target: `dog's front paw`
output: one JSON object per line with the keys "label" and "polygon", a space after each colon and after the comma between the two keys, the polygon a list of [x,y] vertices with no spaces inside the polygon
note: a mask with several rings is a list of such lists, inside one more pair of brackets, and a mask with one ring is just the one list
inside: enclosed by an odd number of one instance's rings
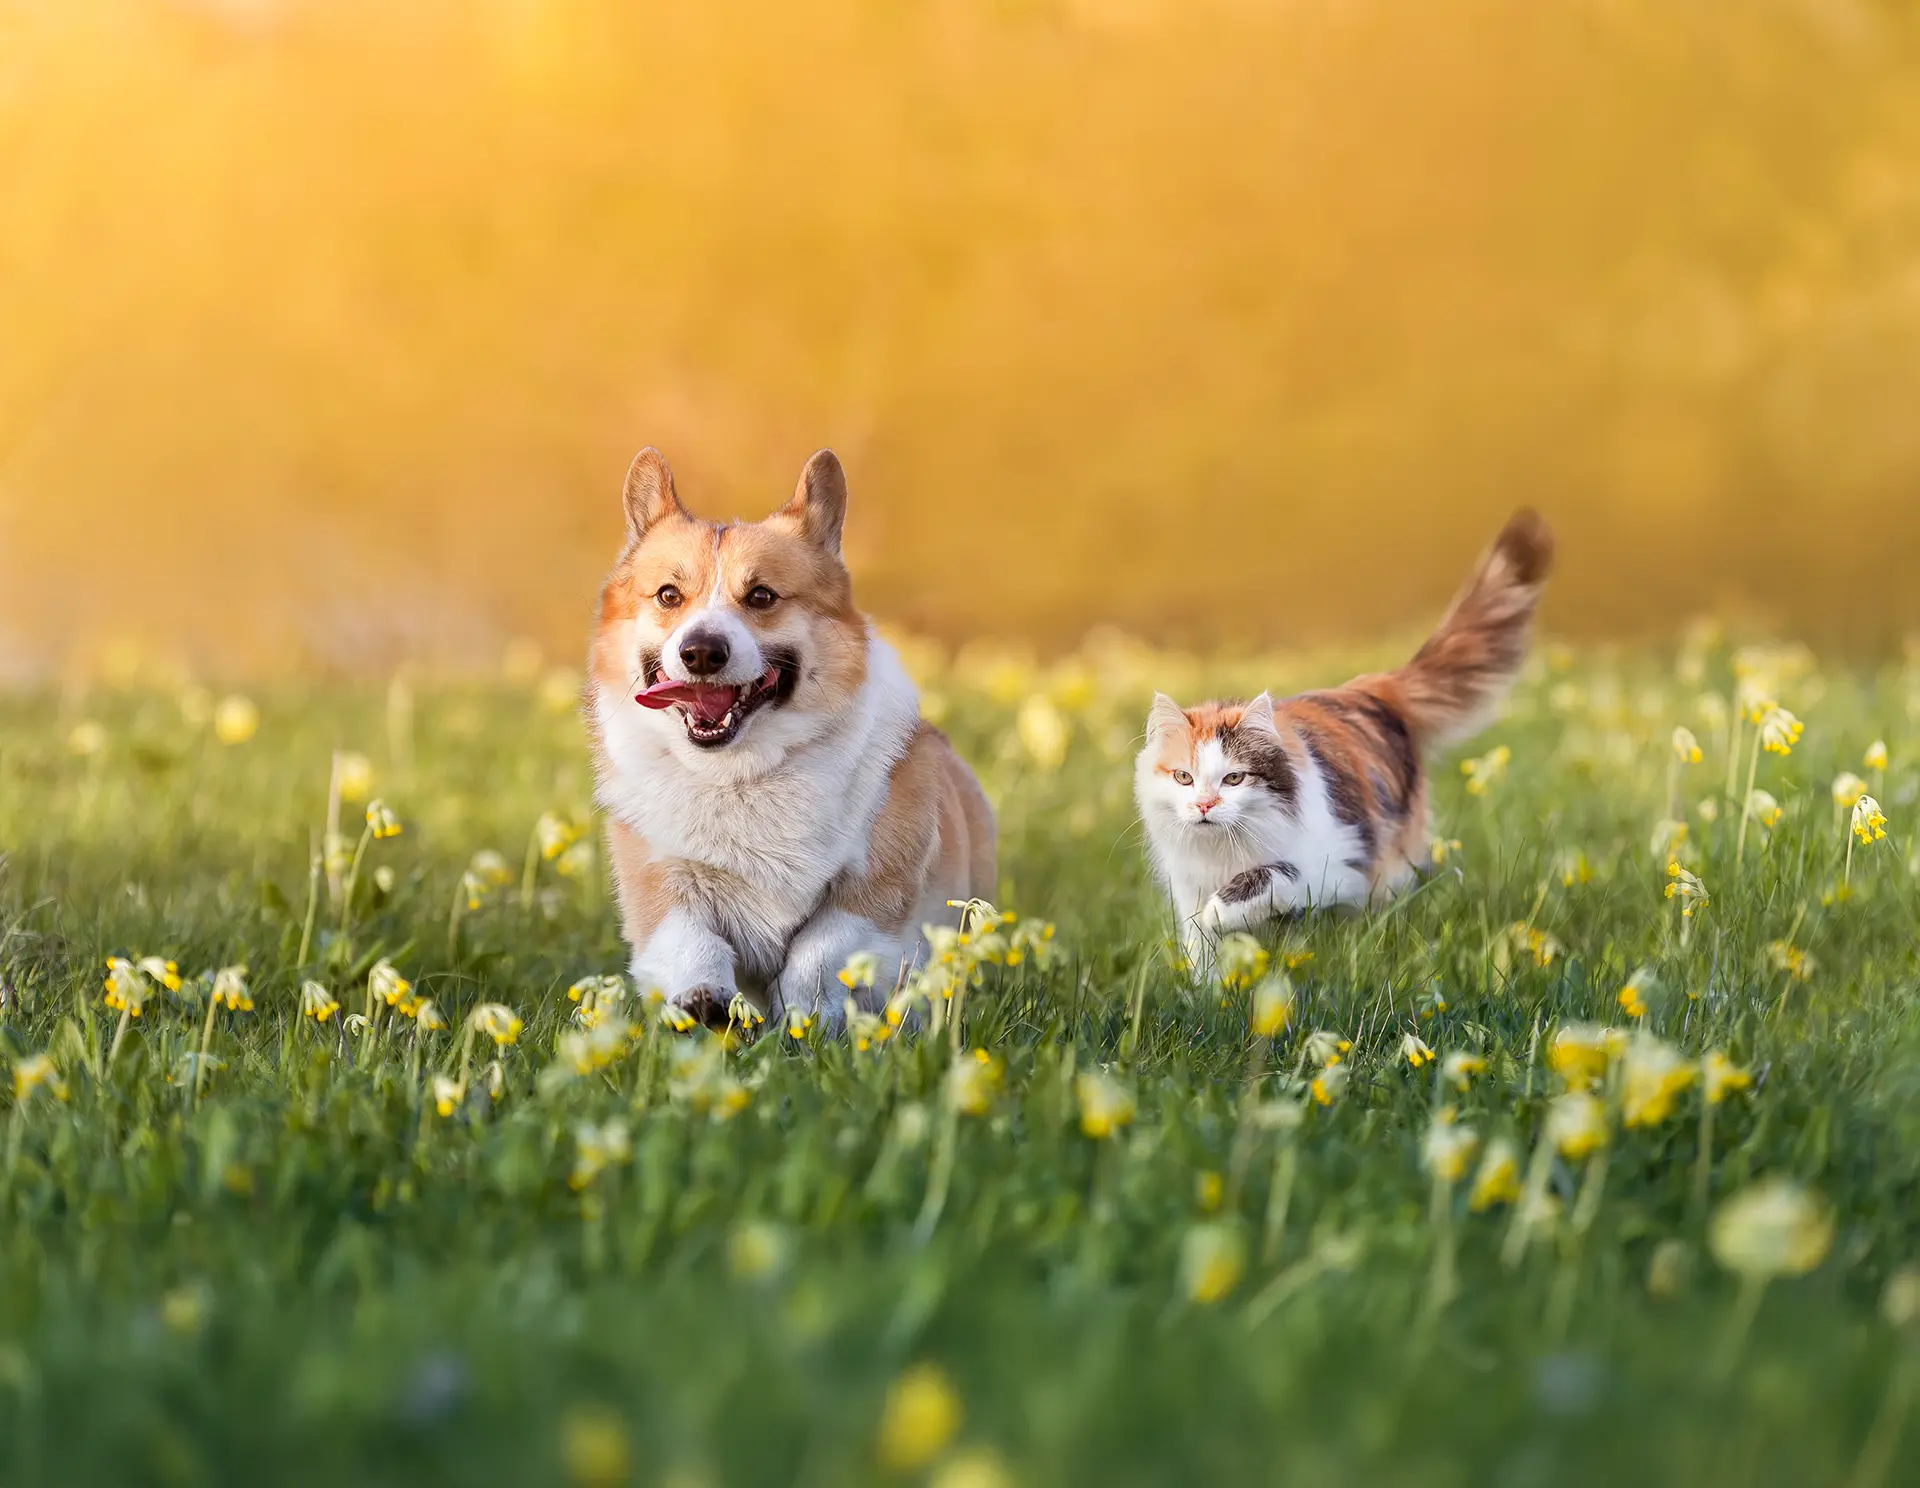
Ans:
{"label": "dog's front paw", "polygon": [[703,984],[664,993],[665,1020],[681,1031],[686,1031],[698,1025],[721,1030],[734,1020],[733,1009],[739,994],[730,986],[718,984]]}

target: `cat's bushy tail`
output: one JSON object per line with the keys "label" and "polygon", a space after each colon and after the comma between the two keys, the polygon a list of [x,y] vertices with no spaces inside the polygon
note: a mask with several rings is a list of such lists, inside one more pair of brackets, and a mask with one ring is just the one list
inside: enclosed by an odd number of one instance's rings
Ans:
{"label": "cat's bushy tail", "polygon": [[1404,668],[1373,680],[1381,697],[1397,705],[1411,732],[1422,746],[1434,747],[1461,740],[1482,727],[1507,693],[1525,658],[1533,617],[1552,563],[1554,542],[1548,526],[1534,511],[1525,508],[1511,517],[1425,644]]}

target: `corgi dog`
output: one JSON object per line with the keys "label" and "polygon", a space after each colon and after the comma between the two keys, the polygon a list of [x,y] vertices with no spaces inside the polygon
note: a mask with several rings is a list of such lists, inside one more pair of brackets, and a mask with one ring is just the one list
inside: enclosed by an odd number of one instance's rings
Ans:
{"label": "corgi dog", "polygon": [[950,902],[992,895],[996,876],[996,822],[980,786],[941,733],[920,719],[917,693],[897,656],[855,607],[841,546],[848,490],[840,460],[824,449],[807,461],[792,499],[760,523],[701,521],[681,506],[667,462],[651,447],[634,458],[624,485],[626,542],[600,594],[584,705],[617,900],[635,983],[706,1023],[727,1023],[743,991],[775,1019],[794,1009],[832,1028],[842,1022],[846,993],[837,976],[856,952],[872,952],[881,967],[867,998],[884,999],[921,954],[923,923],[954,923]]}
{"label": "corgi dog", "polygon": [[1509,521],[1424,646],[1399,671],[1356,678],[1340,687],[1275,701],[1265,692],[1247,703],[1212,702],[1187,710],[1163,694],[1155,695],[1135,773],[1136,798],[1156,875],[1172,899],[1189,961],[1197,970],[1208,963],[1218,936],[1282,914],[1332,905],[1366,906],[1383,903],[1411,882],[1428,853],[1425,754],[1483,727],[1508,690],[1526,654],[1532,621],[1552,560],[1552,535],[1538,516],[1524,509]]}

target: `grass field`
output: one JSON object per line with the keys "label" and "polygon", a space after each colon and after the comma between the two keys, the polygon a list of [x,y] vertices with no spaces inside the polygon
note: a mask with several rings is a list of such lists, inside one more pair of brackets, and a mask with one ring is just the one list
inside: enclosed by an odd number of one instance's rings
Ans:
{"label": "grass field", "polygon": [[[9,1061],[0,1218],[0,1483],[938,1483],[943,1488],[1164,1482],[1874,1484],[1914,1481],[1902,1414],[1920,1378],[1920,1034],[1915,995],[1920,666],[1844,671],[1786,650],[1733,656],[1699,638],[1677,653],[1551,655],[1461,768],[1436,765],[1441,865],[1392,912],[1295,924],[1230,958],[1233,985],[1192,985],[1174,964],[1131,820],[1129,758],[1151,682],[1183,691],[1329,682],[1366,657],[1283,657],[1215,667],[1108,645],[1045,672],[1014,656],[918,657],[930,700],[1001,808],[1004,929],[954,952],[966,990],[915,1037],[673,1034],[643,997],[583,981],[625,965],[600,866],[564,829],[590,825],[590,783],[566,675],[257,689],[258,717],[190,687],[104,684],[0,701],[0,1058]],[[1731,719],[1737,669],[1806,723],[1783,756]],[[388,803],[402,830],[375,838],[349,798],[333,862],[323,861],[330,780]],[[1854,841],[1830,785],[1853,770],[1889,817],[1885,839]],[[1698,735],[1700,763],[1675,755],[1676,724]],[[1764,798],[1740,825],[1750,769]],[[995,948],[1026,926],[1018,965]]]}

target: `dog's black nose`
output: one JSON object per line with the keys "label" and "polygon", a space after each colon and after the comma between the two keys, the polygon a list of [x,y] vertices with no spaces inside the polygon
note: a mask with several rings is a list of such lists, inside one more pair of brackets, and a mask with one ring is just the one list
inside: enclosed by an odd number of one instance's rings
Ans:
{"label": "dog's black nose", "polygon": [[710,676],[723,670],[727,665],[730,653],[726,641],[717,635],[696,632],[685,639],[680,650],[680,658],[688,673],[695,677]]}

